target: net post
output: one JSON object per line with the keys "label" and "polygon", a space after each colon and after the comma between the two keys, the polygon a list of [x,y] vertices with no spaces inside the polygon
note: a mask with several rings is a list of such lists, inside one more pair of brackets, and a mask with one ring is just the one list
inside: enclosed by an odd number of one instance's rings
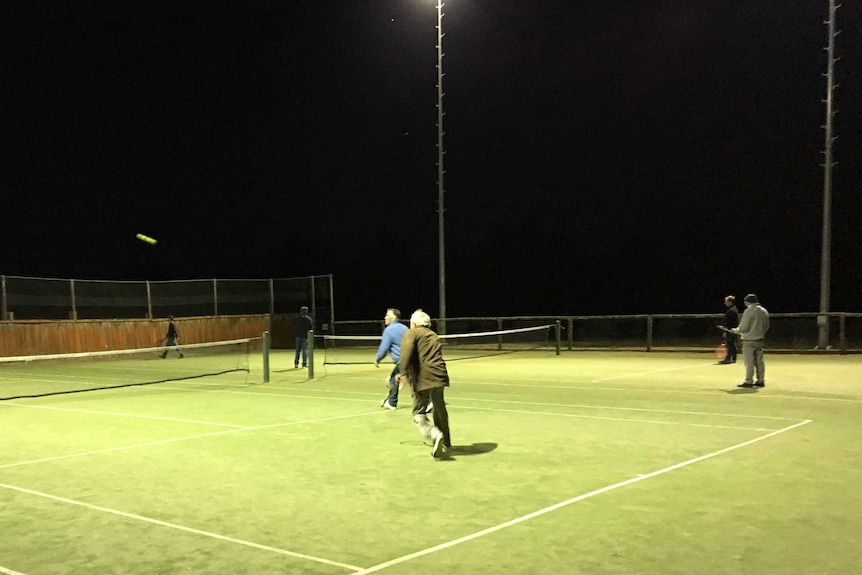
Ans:
{"label": "net post", "polygon": [[[497,337],[498,351],[502,351],[503,345],[502,335],[498,335]],[[502,318],[497,318],[497,331],[502,331],[503,329],[503,322]]]}
{"label": "net post", "polygon": [[214,314],[217,318],[219,316],[218,307],[218,298],[217,279],[213,277],[212,281],[213,293]]}
{"label": "net post", "polygon": [[561,352],[561,322],[559,319],[555,321],[555,340],[556,353],[555,355],[559,356]]}
{"label": "net post", "polygon": [[568,350],[572,351],[573,347],[574,329],[574,319],[571,317],[567,317],[567,340]]}
{"label": "net post", "polygon": [[270,331],[264,331],[262,335],[262,350],[263,372],[263,383],[268,383],[270,380],[270,367],[269,363],[270,347]]}
{"label": "net post", "polygon": [[308,356],[308,379],[314,379],[314,330],[309,330],[307,334]]}

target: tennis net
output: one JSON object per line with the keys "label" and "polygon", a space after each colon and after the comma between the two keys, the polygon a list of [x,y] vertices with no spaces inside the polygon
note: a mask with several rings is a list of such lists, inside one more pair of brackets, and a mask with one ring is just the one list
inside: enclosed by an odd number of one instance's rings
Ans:
{"label": "tennis net", "polygon": [[[213,376],[234,372],[250,372],[249,359],[253,349],[260,349],[261,338],[246,338],[219,342],[184,345],[180,347],[158,347],[129,350],[9,357],[0,357],[0,400],[34,397],[161,383]],[[168,354],[163,360],[162,355],[167,349]],[[179,348],[183,354],[180,359]]]}
{"label": "tennis net", "polygon": [[[484,332],[440,335],[444,358],[448,361],[485,357],[517,352],[546,349],[551,350],[559,350],[559,337],[555,324],[522,328]],[[342,336],[322,335],[314,337],[316,349],[322,348],[325,365],[343,364],[373,364],[382,336]]]}

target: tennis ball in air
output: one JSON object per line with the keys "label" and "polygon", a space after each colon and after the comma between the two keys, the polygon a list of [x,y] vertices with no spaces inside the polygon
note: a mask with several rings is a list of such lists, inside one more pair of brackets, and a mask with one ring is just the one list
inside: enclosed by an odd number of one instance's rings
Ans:
{"label": "tennis ball in air", "polygon": [[136,234],[136,238],[151,245],[155,245],[158,241],[141,233]]}

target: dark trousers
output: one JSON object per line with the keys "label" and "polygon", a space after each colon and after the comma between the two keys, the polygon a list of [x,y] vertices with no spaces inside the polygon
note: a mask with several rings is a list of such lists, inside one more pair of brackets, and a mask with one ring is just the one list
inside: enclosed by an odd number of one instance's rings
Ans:
{"label": "dark trousers", "polygon": [[440,430],[443,434],[443,444],[448,447],[452,447],[449,426],[448,413],[445,405],[444,392],[445,387],[438,387],[415,392],[413,393],[413,418],[419,429],[420,433],[428,439],[433,439],[432,427],[428,421],[426,413],[429,403],[433,401],[433,426]]}
{"label": "dark trousers", "polygon": [[725,332],[725,342],[727,354],[726,353],[725,361],[729,362],[733,361],[735,362],[737,358],[737,346],[736,348],[737,335],[735,334]]}
{"label": "dark trousers", "polygon": [[388,403],[394,407],[397,406],[399,394],[399,386],[395,379],[400,372],[400,365],[396,363],[390,375],[388,387],[389,391],[387,398]]}
{"label": "dark trousers", "polygon": [[182,350],[179,346],[178,338],[169,338],[167,342],[164,350],[161,355],[161,358],[166,358],[170,347],[174,347],[178,353],[179,357],[184,357],[184,354]]}

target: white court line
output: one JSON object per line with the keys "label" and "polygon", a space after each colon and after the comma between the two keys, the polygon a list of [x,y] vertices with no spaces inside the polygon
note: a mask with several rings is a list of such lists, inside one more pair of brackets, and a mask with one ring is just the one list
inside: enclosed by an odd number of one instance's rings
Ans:
{"label": "white court line", "polygon": [[604,493],[673,471],[729,452],[775,436],[812,422],[810,419],[798,423],[742,443],[737,444],[684,462],[592,491],[511,520],[447,542],[387,561],[360,571],[354,575],[367,575],[401,563],[458,545],[518,524],[567,506]]}
{"label": "white court line", "polygon": [[312,420],[304,420],[237,429],[200,434],[151,442],[90,451],[34,460],[23,461],[10,464],[0,465],[0,469],[4,469],[21,466],[99,454],[167,444],[207,437],[264,429],[309,423],[316,423],[355,417],[359,417],[378,414],[387,412],[379,409],[374,411]]}
{"label": "white court line", "polygon": [[134,414],[115,412],[66,408],[18,403],[9,403],[1,405],[12,407],[18,407],[68,412],[135,418],[195,424],[224,427],[238,429],[249,429],[249,426],[244,426],[192,420]]}
{"label": "white court line", "polygon": [[[519,401],[511,400],[471,398],[457,396],[451,406],[455,408],[467,406],[459,405],[459,401],[472,401],[509,404],[560,407],[587,409],[633,411],[659,413],[726,417],[791,421],[799,421],[799,418],[789,418],[772,416],[747,415],[734,413],[687,411],[648,409],[644,408],[634,408],[614,406],[606,406]],[[368,400],[348,398],[284,393],[250,392],[224,390],[202,389],[189,388],[189,391],[220,393],[273,396],[295,398],[321,399],[358,402],[364,402]],[[381,395],[367,392],[344,392],[372,396],[377,396]],[[304,391],[325,392],[328,390],[308,389]],[[761,428],[748,428],[746,429],[769,430]],[[615,418],[596,418],[613,420]],[[627,421],[639,421],[630,419],[623,419]],[[291,388],[277,388],[280,389],[291,390]],[[171,389],[186,389],[184,388],[167,388]],[[524,412],[528,413],[539,413],[537,412]],[[451,402],[447,401],[447,405]]]}
{"label": "white court line", "polygon": [[0,574],[9,575],[24,575],[26,574],[16,571],[0,566]]}
{"label": "white court line", "polygon": [[[581,390],[600,391],[655,393],[663,393],[693,395],[705,395],[727,397],[729,392],[701,391],[649,388],[621,388],[572,385],[540,385],[529,383],[502,383],[498,382],[488,383],[472,381],[467,381],[470,385],[516,387],[540,388],[545,389]],[[862,398],[834,398],[807,396],[793,396],[769,394],[764,392],[750,395],[759,399],[830,401],[858,403],[862,402]],[[534,380],[538,381],[557,381],[555,380]]]}
{"label": "white court line", "polygon": [[10,490],[59,502],[77,506],[118,516],[207,537],[292,557],[312,561],[355,571],[362,571],[361,567],[300,553],[256,543],[211,532],[164,521],[136,514],[91,504],[7,484],[0,483],[0,487]]}
{"label": "white court line", "polygon": [[[572,385],[549,385],[530,383],[521,383],[481,382],[466,380],[462,380],[463,384],[486,386],[519,387],[550,389],[628,392],[653,393],[664,393],[690,395],[705,395],[727,397],[729,391],[698,391],[649,388],[621,388]],[[758,393],[751,396],[760,399],[796,400],[829,401],[858,403],[862,401],[862,397],[856,398],[834,398],[807,396],[792,396]],[[282,386],[275,384],[263,384],[269,389],[299,390],[317,392],[362,395],[379,395],[374,393],[335,389],[322,389],[298,387],[294,385]],[[248,388],[253,386],[238,384],[218,384],[223,387],[237,387]],[[162,387],[161,389],[198,391],[194,388]],[[545,380],[537,379],[531,381],[550,381],[555,382],[558,380]],[[199,383],[211,387],[213,384]],[[711,363],[705,365],[715,365]]]}
{"label": "white court line", "polygon": [[676,414],[715,416],[774,420],[797,421],[800,418],[788,418],[772,416],[745,415],[743,414],[689,411],[661,410],[656,409],[610,406],[604,406],[554,403],[528,402],[509,400],[487,399],[470,398],[458,397],[457,400],[515,404],[545,406],[564,407],[588,409],[613,410]]}
{"label": "white court line", "polygon": [[769,428],[743,427],[679,422],[652,420],[596,416],[575,414],[531,411],[476,407],[472,406],[456,406],[456,409],[469,409],[499,412],[514,413],[536,415],[559,416],[566,417],[628,422],[671,425],[679,425],[739,430],[762,431],[774,431]]}
{"label": "white court line", "polygon": [[662,369],[644,372],[640,372],[625,374],[599,379],[591,380],[592,383],[598,383],[604,381],[629,377],[635,377],[657,373],[661,373],[665,372],[683,370],[715,365],[715,362],[672,368]]}

